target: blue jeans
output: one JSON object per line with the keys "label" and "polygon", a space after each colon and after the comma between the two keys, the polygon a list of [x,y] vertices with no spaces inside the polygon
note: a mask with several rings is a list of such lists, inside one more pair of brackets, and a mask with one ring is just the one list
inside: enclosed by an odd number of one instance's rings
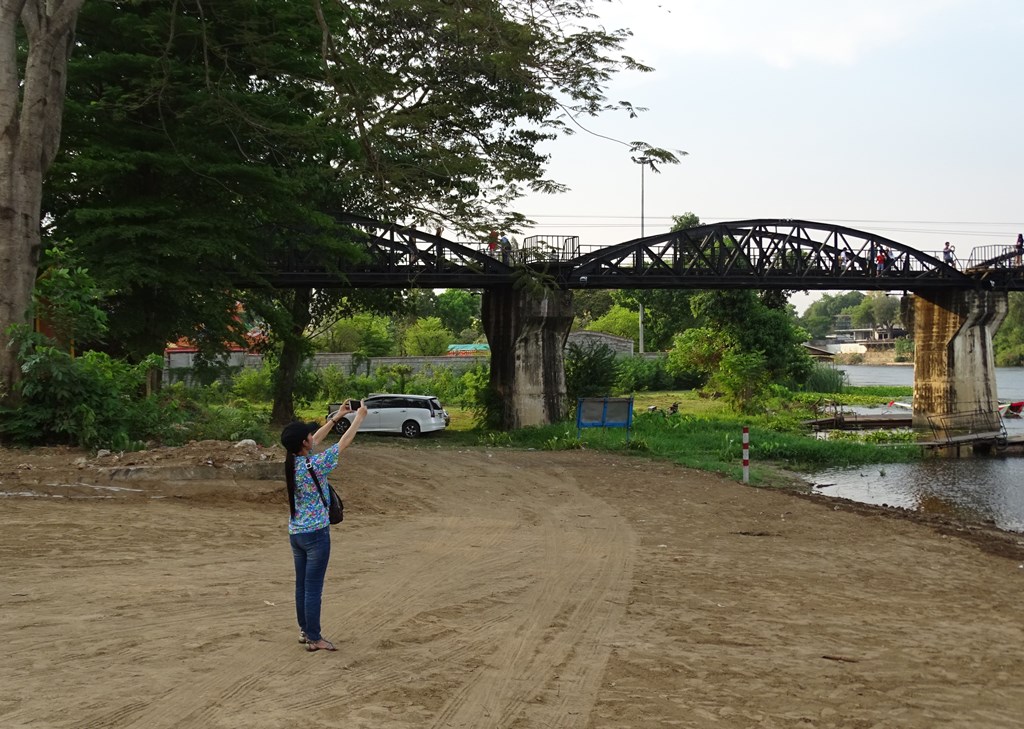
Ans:
{"label": "blue jeans", "polygon": [[295,598],[297,619],[300,628],[310,641],[322,640],[320,620],[322,595],[324,579],[330,556],[330,527],[325,527],[316,531],[289,535],[294,559],[296,577]]}

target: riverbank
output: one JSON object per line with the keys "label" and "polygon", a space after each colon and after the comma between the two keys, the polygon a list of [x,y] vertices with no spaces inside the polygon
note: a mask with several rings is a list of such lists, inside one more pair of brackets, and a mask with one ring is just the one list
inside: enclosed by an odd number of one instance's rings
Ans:
{"label": "riverbank", "polygon": [[0,617],[8,659],[0,665],[0,723],[14,727],[273,727],[301,717],[307,725],[375,728],[557,726],[566,729],[685,727],[898,726],[908,729],[954,726],[1017,727],[1024,704],[1021,645],[1024,578],[1022,542],[909,513],[770,489],[755,489],[713,475],[639,457],[582,450],[550,452],[486,448],[442,449],[437,442],[364,437],[351,448],[335,481],[346,500],[346,522],[332,530],[334,552],[325,590],[324,623],[339,652],[307,654],[295,640],[291,564],[284,527],[280,450],[209,442],[101,458],[66,450],[0,451],[0,487],[2,498]]}

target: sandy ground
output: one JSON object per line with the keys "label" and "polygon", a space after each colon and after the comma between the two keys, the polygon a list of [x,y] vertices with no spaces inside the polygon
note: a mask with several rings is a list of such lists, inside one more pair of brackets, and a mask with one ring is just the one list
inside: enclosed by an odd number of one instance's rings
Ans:
{"label": "sandy ground", "polygon": [[431,438],[412,444],[364,435],[348,452],[336,482],[346,500],[346,522],[333,528],[333,553],[325,590],[324,633],[339,645],[338,653],[306,653],[297,641],[279,450],[214,443],[97,458],[65,450],[0,451],[0,674],[0,727],[395,728],[911,727],[1020,728],[1024,717],[1024,537],[833,501],[753,488],[670,465],[585,451],[553,453],[488,449],[444,450]]}

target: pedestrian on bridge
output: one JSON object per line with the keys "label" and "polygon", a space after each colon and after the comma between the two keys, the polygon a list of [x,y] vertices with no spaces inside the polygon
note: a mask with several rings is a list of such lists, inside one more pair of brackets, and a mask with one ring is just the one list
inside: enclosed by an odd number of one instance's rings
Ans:
{"label": "pedestrian on bridge", "polygon": [[1019,267],[1022,265],[1022,256],[1024,256],[1024,233],[1018,233],[1018,235],[1015,244],[1015,253],[1016,251],[1015,265]]}
{"label": "pedestrian on bridge", "polygon": [[842,273],[846,273],[850,268],[853,262],[853,258],[852,253],[845,249],[840,251],[840,265]]}
{"label": "pedestrian on bridge", "polygon": [[951,245],[949,241],[946,241],[942,252],[943,262],[951,266],[955,264],[955,247]]}
{"label": "pedestrian on bridge", "polygon": [[499,239],[499,243],[501,250],[502,262],[508,264],[511,262],[512,246],[511,242],[508,236],[502,231]]}

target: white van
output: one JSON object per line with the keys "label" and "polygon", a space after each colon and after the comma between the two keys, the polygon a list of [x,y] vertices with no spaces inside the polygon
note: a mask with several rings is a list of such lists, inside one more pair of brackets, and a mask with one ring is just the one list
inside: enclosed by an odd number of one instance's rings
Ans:
{"label": "white van", "polygon": [[[360,432],[376,432],[399,433],[408,438],[414,438],[423,433],[445,430],[451,418],[434,395],[424,395],[373,393],[364,400],[368,413],[360,428]],[[349,413],[335,425],[335,431],[343,434],[351,424],[355,413]],[[328,405],[328,417],[341,408],[341,403]]]}

